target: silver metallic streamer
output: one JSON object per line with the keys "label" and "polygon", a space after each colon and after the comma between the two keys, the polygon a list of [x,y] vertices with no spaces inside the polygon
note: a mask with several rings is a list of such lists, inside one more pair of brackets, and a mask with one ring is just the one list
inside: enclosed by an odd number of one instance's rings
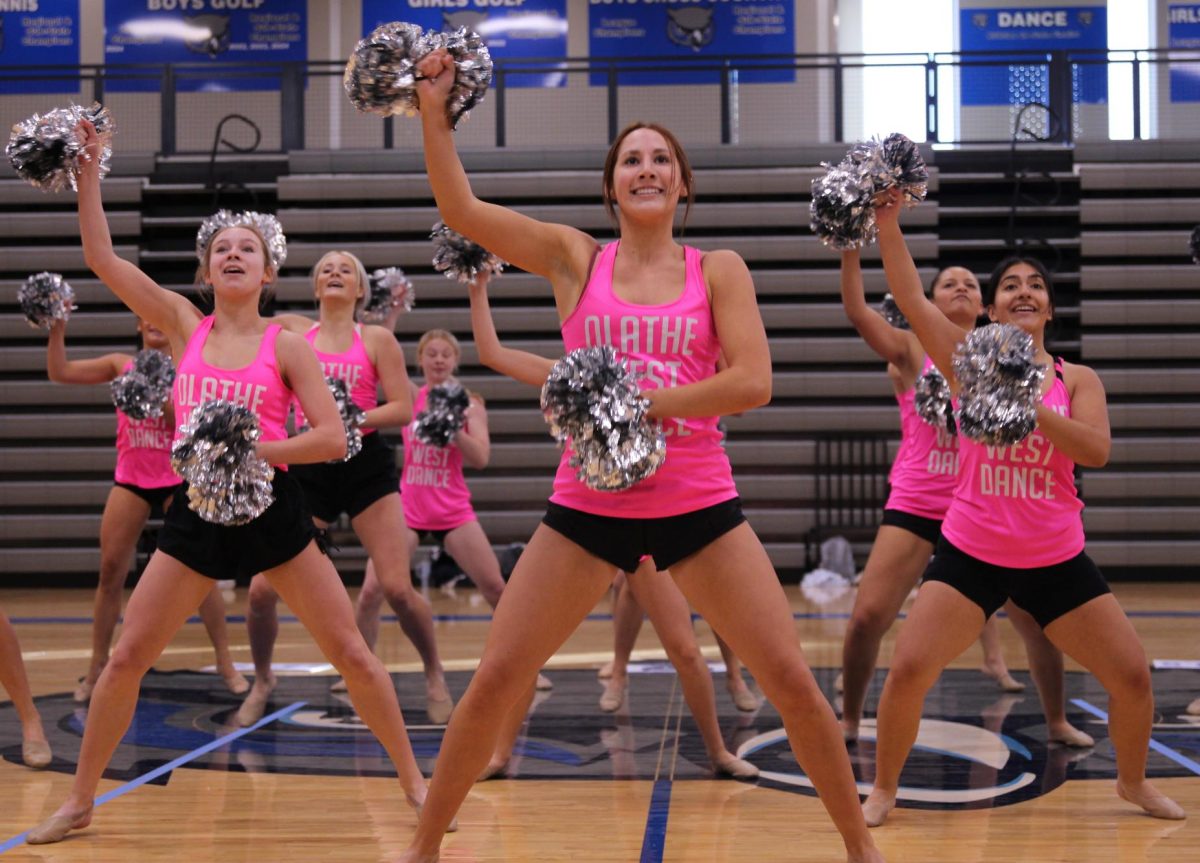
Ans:
{"label": "silver metallic streamer", "polygon": [[203,261],[206,247],[213,236],[221,230],[232,227],[250,227],[256,229],[267,243],[267,254],[277,274],[287,259],[287,241],[282,227],[276,216],[254,211],[234,212],[223,208],[204,220],[198,230],[196,240],[196,253],[199,260]]}
{"label": "silver metallic streamer", "polygon": [[347,454],[339,461],[348,461],[362,451],[363,439],[361,428],[367,414],[352,400],[348,385],[345,380],[339,378],[327,377],[326,382],[333,396],[343,423],[347,440]]}
{"label": "silver metallic streamer", "polygon": [[413,309],[415,301],[415,290],[412,282],[400,267],[389,267],[375,270],[371,275],[371,283],[367,298],[360,312],[361,321],[377,324],[383,322],[393,309],[400,308],[407,312]]}
{"label": "silver metallic streamer", "polygon": [[189,507],[207,522],[229,526],[249,523],[263,513],[274,500],[272,485],[275,468],[255,454],[255,444],[261,435],[256,415],[245,407],[224,400],[213,400],[198,406],[179,430],[180,436],[173,445],[171,457],[172,469],[188,483],[187,493]]}
{"label": "silver metallic streamer", "polygon": [[1041,388],[1046,369],[1034,362],[1035,352],[1032,336],[1014,325],[993,323],[971,331],[957,348],[953,358],[954,373],[959,384],[959,407],[956,413],[959,432],[970,440],[989,445],[1009,445],[1024,439],[1036,428],[1036,410],[1042,399]]}
{"label": "silver metallic streamer", "polygon": [[479,274],[485,272],[494,277],[499,276],[507,265],[505,261],[439,221],[434,225],[430,236],[434,246],[434,254],[432,262],[435,269],[453,279],[465,284],[472,282]]}
{"label": "silver metallic streamer", "polygon": [[5,153],[17,175],[42,191],[59,192],[68,188],[77,189],[76,173],[81,167],[80,158],[84,151],[83,143],[76,129],[81,120],[90,120],[95,127],[100,141],[99,172],[102,178],[109,173],[115,127],[111,114],[97,103],[87,108],[72,104],[65,108],[55,109],[43,115],[36,114],[15,124]]}
{"label": "silver metallic streamer", "polygon": [[464,427],[466,421],[465,412],[469,405],[469,396],[463,387],[455,382],[448,382],[430,388],[426,395],[425,407],[415,418],[413,433],[417,439],[424,443],[438,447],[446,447],[458,431]]}
{"label": "silver metallic streamer", "polygon": [[69,318],[70,312],[76,308],[74,291],[59,273],[41,272],[28,277],[18,290],[17,299],[20,307],[30,325],[35,328],[48,328],[51,321],[58,320],[66,322]]}
{"label": "silver metallic streamer", "polygon": [[879,312],[892,327],[899,329],[906,330],[911,328],[906,318],[895,301],[894,296],[890,293],[886,293],[881,302],[879,308]]}
{"label": "silver metallic streamer", "polygon": [[1192,258],[1194,263],[1200,264],[1200,225],[1197,225],[1192,232],[1189,245]]}
{"label": "silver metallic streamer", "polygon": [[416,66],[427,55],[437,49],[446,49],[455,62],[455,80],[447,100],[447,115],[453,128],[483,98],[492,78],[493,65],[488,48],[479,35],[465,28],[449,32],[425,32],[419,25],[403,22],[391,22],[380,26],[357,44],[350,57],[343,76],[343,85],[348,97],[358,110],[383,116],[398,114],[413,115],[420,111],[416,83],[419,77]]}
{"label": "silver metallic streamer", "polygon": [[569,445],[573,451],[570,461],[578,479],[592,489],[603,491],[620,491],[653,475],[666,458],[666,441],[661,427],[646,416],[649,405],[625,363],[610,345],[574,350],[556,363],[542,389],[541,405],[552,435],[561,446]]}
{"label": "silver metallic streamer", "polygon": [[131,368],[113,380],[110,385],[112,399],[116,408],[135,420],[156,419],[162,416],[165,404],[170,397],[175,375],[175,370],[170,357],[161,351],[148,348],[140,351],[135,357]]}
{"label": "silver metallic streamer", "polygon": [[871,244],[877,235],[873,202],[878,194],[891,188],[899,188],[903,194],[904,206],[911,207],[923,200],[927,193],[928,171],[916,145],[902,134],[894,133],[881,140],[874,139],[856,144],[839,164],[822,163],[827,173],[813,181],[810,209],[811,228],[826,246],[839,250],[855,249]]}
{"label": "silver metallic streamer", "polygon": [[936,367],[932,367],[917,379],[914,388],[914,404],[917,415],[925,422],[935,428],[947,431],[952,436],[957,434],[957,426],[955,421],[950,388],[945,378]]}

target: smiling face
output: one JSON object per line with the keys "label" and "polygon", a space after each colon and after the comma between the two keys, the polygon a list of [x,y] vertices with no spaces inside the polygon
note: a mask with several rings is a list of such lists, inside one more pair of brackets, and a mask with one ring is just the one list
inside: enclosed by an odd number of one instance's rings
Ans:
{"label": "smiling face", "polygon": [[458,346],[443,338],[436,336],[428,338],[423,338],[419,346],[418,362],[427,383],[431,386],[442,384],[449,379],[457,368],[459,357]]}
{"label": "smiling face", "polygon": [[989,318],[996,322],[1013,324],[1032,334],[1044,332],[1047,322],[1053,318],[1053,301],[1052,290],[1044,273],[1028,262],[1018,261],[1004,268],[995,283],[995,290],[987,309]]}
{"label": "smiling face", "polygon": [[982,294],[979,281],[971,271],[961,267],[947,267],[936,275],[930,294],[931,301],[946,317],[965,328],[972,328],[976,320],[983,312]]}
{"label": "smiling face", "polygon": [[329,303],[343,304],[353,307],[365,298],[366,284],[362,276],[362,265],[354,256],[341,252],[328,252],[319,260],[313,271],[313,282],[316,299],[322,304]]}
{"label": "smiling face", "polygon": [[258,297],[264,284],[275,275],[267,260],[264,241],[254,229],[239,226],[226,228],[215,234],[211,239],[205,265],[201,274],[203,281],[212,285],[215,295],[220,298],[234,299],[250,295]]}
{"label": "smiling face", "polygon": [[680,198],[687,199],[689,208],[693,181],[690,165],[679,143],[670,132],[658,126],[636,123],[624,131],[610,149],[604,168],[603,193],[606,210],[615,222],[619,213],[622,220],[649,221],[673,218]]}

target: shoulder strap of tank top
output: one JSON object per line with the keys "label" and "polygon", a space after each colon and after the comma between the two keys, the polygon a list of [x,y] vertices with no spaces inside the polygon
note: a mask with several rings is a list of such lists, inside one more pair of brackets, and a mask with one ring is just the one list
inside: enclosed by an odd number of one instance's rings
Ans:
{"label": "shoulder strap of tank top", "polygon": [[1064,361],[1062,357],[1056,357],[1054,363],[1055,374],[1057,378],[1065,383],[1065,379],[1063,373],[1063,365]]}
{"label": "shoulder strap of tank top", "polygon": [[193,357],[196,361],[203,362],[203,347],[214,324],[214,318],[211,314],[201,320],[185,347],[184,358]]}
{"label": "shoulder strap of tank top", "polygon": [[270,324],[264,333],[260,346],[259,358],[269,362],[272,368],[278,369],[278,365],[276,351],[276,343],[283,326],[279,324]]}

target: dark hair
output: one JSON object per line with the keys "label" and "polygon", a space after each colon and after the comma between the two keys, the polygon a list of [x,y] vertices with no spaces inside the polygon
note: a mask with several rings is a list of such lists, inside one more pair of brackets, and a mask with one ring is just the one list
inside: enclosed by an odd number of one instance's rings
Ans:
{"label": "dark hair", "polygon": [[605,209],[613,226],[619,230],[619,224],[612,192],[617,160],[622,143],[629,134],[640,129],[648,129],[658,133],[664,138],[673,154],[681,174],[682,188],[686,195],[685,211],[681,228],[681,235],[686,226],[692,203],[694,184],[694,178],[690,163],[682,146],[674,134],[664,127],[656,123],[634,122],[624,128],[610,147],[605,160],[602,183],[602,195]]}
{"label": "dark hair", "polygon": [[1051,311],[1055,310],[1055,297],[1053,281],[1049,271],[1039,259],[1029,256],[1016,254],[1004,258],[993,270],[983,294],[983,302],[985,307],[993,305],[1001,281],[1009,269],[1018,264],[1025,264],[1033,268],[1041,278],[1045,286],[1050,304]]}

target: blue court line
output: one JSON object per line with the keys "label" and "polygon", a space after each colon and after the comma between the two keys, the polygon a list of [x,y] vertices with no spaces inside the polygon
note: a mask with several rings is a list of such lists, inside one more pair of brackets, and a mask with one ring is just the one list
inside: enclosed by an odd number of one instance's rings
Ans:
{"label": "blue court line", "polygon": [[662,863],[664,852],[672,783],[671,779],[661,779],[654,782],[639,863]]}
{"label": "blue court line", "polygon": [[[1184,755],[1151,738],[1149,742],[1150,749],[1162,755],[1200,776],[1200,764]],[[1099,708],[1081,699],[1072,699],[1072,703],[1102,720],[1108,723],[1108,714]]]}
{"label": "blue court line", "polygon": [[[290,715],[308,703],[300,700],[264,717],[251,726],[237,730],[214,740],[96,798],[93,805],[98,806],[115,799],[207,753],[219,748],[272,722]],[[0,845],[0,854],[25,843],[28,830],[11,838]]]}

